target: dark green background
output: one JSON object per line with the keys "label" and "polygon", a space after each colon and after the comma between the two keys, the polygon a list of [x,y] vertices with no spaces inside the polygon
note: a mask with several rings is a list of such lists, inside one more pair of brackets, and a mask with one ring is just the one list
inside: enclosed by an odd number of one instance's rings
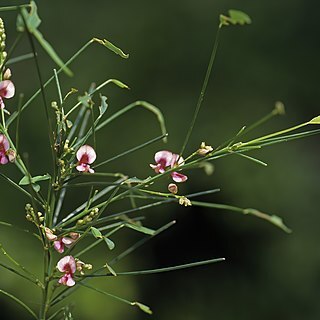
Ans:
{"label": "dark green background", "polygon": [[[178,152],[185,136],[200,90],[218,24],[218,16],[231,8],[243,10],[251,16],[253,24],[246,27],[232,27],[222,30],[219,51],[202,109],[186,152],[193,152],[203,140],[214,147],[237,132],[242,126],[250,124],[272,110],[275,101],[280,100],[286,105],[287,116],[275,119],[256,132],[256,136],[306,121],[319,114],[319,20],[318,2],[297,0],[283,1],[170,1],[58,1],[38,1],[39,12],[43,22],[40,29],[65,61],[91,37],[107,38],[131,55],[126,61],[97,45],[93,46],[71,66],[76,75],[72,78],[60,77],[64,93],[73,87],[84,93],[92,82],[100,83],[109,78],[116,78],[128,84],[132,90],[126,91],[109,86],[102,93],[108,96],[109,112],[113,112],[135,100],[143,99],[161,108],[165,116],[170,137],[167,146],[158,143],[105,168],[112,172],[119,171],[142,178],[152,174],[149,166],[155,152],[164,148]],[[270,165],[265,168],[241,158],[230,157],[215,161],[215,174],[209,177],[200,171],[190,172],[188,182],[181,186],[181,193],[188,193],[219,187],[222,191],[203,200],[257,208],[263,211],[280,215],[294,231],[290,236],[263,221],[233,213],[172,205],[146,212],[148,226],[157,227],[175,219],[177,225],[152,241],[119,264],[115,271],[137,270],[160,267],[217,257],[226,257],[225,263],[165,274],[99,280],[96,286],[132,301],[138,300],[152,307],[155,319],[195,320],[204,319],[319,319],[320,271],[318,189],[319,164],[318,136],[265,149],[253,154]],[[99,160],[105,159],[156,136],[160,132],[153,115],[138,109],[113,122],[99,137],[97,151]],[[44,111],[42,101],[38,99],[22,117],[21,136],[21,151],[28,152],[31,170],[34,175],[46,173],[50,168]],[[74,319],[145,319],[149,317],[130,307],[83,288],[70,301],[76,304]],[[0,242],[20,261],[35,272],[41,272],[40,245],[29,237],[1,226]],[[24,225],[24,199],[11,187],[1,182],[1,220]],[[39,87],[33,60],[12,66],[13,78],[17,91],[28,97]],[[37,310],[38,291],[2,269],[0,287],[15,294]],[[8,319],[27,319],[19,307],[1,296],[2,311]],[[119,233],[115,238],[117,254],[140,236],[128,231]],[[64,214],[87,197],[87,190],[78,190],[67,198]],[[44,78],[51,76],[54,66],[40,47],[38,51]],[[4,13],[7,28],[8,44],[13,43],[16,13]],[[95,251],[87,262],[112,258],[106,248],[101,247],[101,251]],[[18,180],[19,176],[14,167],[7,165],[0,170]],[[31,52],[28,42],[25,38],[15,54]],[[56,88],[52,85],[47,92],[48,101],[57,100]],[[6,102],[9,110],[16,110],[16,99]],[[2,0],[1,5],[12,4]]]}

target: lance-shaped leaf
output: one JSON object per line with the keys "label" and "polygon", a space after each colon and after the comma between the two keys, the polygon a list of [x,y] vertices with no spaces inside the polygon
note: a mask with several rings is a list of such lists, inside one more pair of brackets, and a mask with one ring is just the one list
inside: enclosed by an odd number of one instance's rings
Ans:
{"label": "lance-shaped leaf", "polygon": [[103,236],[100,231],[96,228],[95,227],[91,227],[91,232],[96,239],[102,239],[103,237]]}
{"label": "lance-shaped leaf", "polygon": [[147,228],[137,224],[132,224],[126,223],[125,226],[132,229],[142,233],[150,235],[154,235],[156,231],[152,229]]}
{"label": "lance-shaped leaf", "polygon": [[106,237],[103,237],[104,240],[110,250],[113,250],[115,247],[115,243],[113,241]]}
{"label": "lance-shaped leaf", "polygon": [[309,124],[320,124],[320,116],[318,116],[309,121]]}
{"label": "lance-shaped leaf", "polygon": [[48,174],[44,174],[46,175],[42,175],[33,177],[25,176],[20,180],[19,185],[29,185],[30,183],[34,184],[41,181],[49,180],[52,177]]}
{"label": "lance-shaped leaf", "polygon": [[121,49],[117,47],[109,41],[105,39],[102,40],[97,38],[93,38],[93,41],[95,41],[104,46],[115,53],[121,57],[125,59],[129,58],[129,54],[125,54]]}
{"label": "lance-shaped leaf", "polygon": [[113,268],[107,263],[106,262],[104,266],[108,269],[107,270],[114,276],[118,276],[117,275]]}

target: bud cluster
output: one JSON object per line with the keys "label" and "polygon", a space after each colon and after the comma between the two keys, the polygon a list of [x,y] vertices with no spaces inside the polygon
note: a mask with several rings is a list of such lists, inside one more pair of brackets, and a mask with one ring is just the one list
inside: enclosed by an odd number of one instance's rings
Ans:
{"label": "bud cluster", "polygon": [[7,56],[7,54],[5,50],[5,41],[6,37],[4,23],[2,19],[0,17],[0,68],[2,67]]}
{"label": "bud cluster", "polygon": [[95,208],[91,210],[91,212],[82,219],[79,219],[76,224],[78,225],[76,226],[82,226],[87,224],[91,222],[92,222],[92,221],[96,216],[97,218],[97,216],[99,212],[99,208]]}
{"label": "bud cluster", "polygon": [[37,225],[42,222],[44,221],[44,217],[42,213],[40,212],[35,213],[35,212],[31,204],[27,203],[25,207],[26,215],[26,219],[31,222]]}

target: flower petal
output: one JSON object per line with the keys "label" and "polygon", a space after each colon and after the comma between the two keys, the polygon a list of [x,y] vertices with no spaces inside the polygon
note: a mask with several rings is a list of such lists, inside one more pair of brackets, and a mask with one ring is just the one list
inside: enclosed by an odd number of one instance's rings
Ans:
{"label": "flower petal", "polygon": [[[8,140],[5,135],[1,134],[0,135],[0,145],[2,145],[3,148],[5,152],[10,148],[10,145]],[[1,146],[0,146],[0,150],[2,149]]]}
{"label": "flower petal", "polygon": [[66,285],[70,287],[75,285],[75,283],[74,279],[73,279],[71,274],[67,274],[66,276],[67,278]]}
{"label": "flower petal", "polygon": [[181,155],[180,158],[178,154],[172,154],[172,158],[171,163],[170,162],[171,167],[182,165],[184,164],[184,159]]}
{"label": "flower petal", "polygon": [[156,153],[154,158],[157,164],[161,164],[161,166],[165,168],[165,167],[170,166],[172,159],[173,153],[169,151],[164,150]]}
{"label": "flower petal", "polygon": [[89,164],[93,163],[96,159],[96,153],[94,149],[91,146],[87,145],[82,145],[77,152],[76,156],[78,161],[81,163],[85,163]]}
{"label": "flower petal", "polygon": [[76,169],[80,172],[86,172],[87,170],[87,166],[86,165],[81,163],[81,165],[80,163],[77,167],[76,165]]}
{"label": "flower petal", "polygon": [[15,87],[12,81],[8,80],[3,80],[5,81],[0,81],[0,96],[6,98],[12,98],[14,96],[15,92]]}
{"label": "flower petal", "polygon": [[0,157],[0,163],[3,165],[8,163],[8,158],[6,156],[0,155],[1,159]]}
{"label": "flower petal", "polygon": [[60,272],[64,272],[73,274],[76,270],[76,263],[75,259],[71,256],[66,256],[64,257],[58,261],[57,266],[57,267]]}
{"label": "flower petal", "polygon": [[171,175],[173,180],[178,183],[185,182],[188,178],[187,176],[177,172],[172,172]]}
{"label": "flower petal", "polygon": [[60,240],[54,241],[54,247],[57,252],[62,253],[64,252],[64,245],[62,241],[61,242],[61,238]]}
{"label": "flower petal", "polygon": [[70,246],[75,240],[72,239],[67,237],[63,237],[61,241],[66,245],[68,246],[69,245]]}

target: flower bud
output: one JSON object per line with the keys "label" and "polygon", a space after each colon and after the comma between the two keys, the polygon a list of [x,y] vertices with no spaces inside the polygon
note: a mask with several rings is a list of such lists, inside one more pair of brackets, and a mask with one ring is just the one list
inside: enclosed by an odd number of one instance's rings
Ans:
{"label": "flower bud", "polygon": [[213,151],[213,150],[212,146],[208,146],[204,143],[206,142],[202,142],[199,149],[197,151],[198,154],[204,156]]}
{"label": "flower bud", "polygon": [[168,186],[169,193],[170,192],[173,194],[177,194],[178,192],[178,186],[176,184],[172,183],[171,182]]}
{"label": "flower bud", "polygon": [[10,69],[8,68],[7,68],[3,75],[3,80],[9,80],[10,79],[12,74]]}

